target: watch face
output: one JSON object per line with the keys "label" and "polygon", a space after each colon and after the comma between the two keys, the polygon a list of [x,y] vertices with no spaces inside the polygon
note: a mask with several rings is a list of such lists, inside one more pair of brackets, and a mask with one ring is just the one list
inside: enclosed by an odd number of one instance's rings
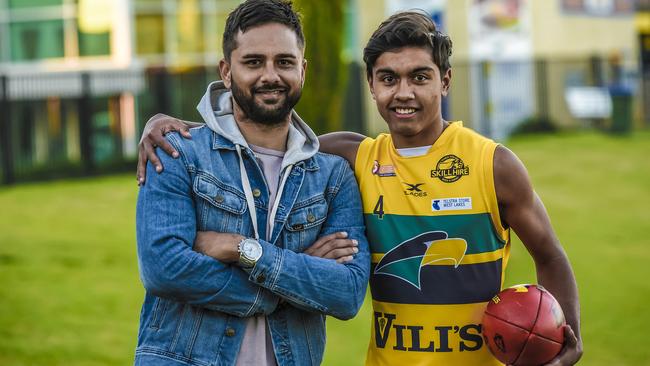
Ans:
{"label": "watch face", "polygon": [[242,250],[243,251],[245,256],[250,259],[255,261],[259,259],[261,257],[262,253],[262,249],[260,244],[253,240],[248,240],[243,243]]}

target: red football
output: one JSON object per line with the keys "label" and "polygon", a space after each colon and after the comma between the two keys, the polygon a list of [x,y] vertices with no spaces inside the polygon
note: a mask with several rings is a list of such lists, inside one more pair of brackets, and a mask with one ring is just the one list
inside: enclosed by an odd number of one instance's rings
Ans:
{"label": "red football", "polygon": [[527,284],[514,286],[503,290],[489,301],[483,317],[482,326],[482,332],[489,349],[498,360],[509,365],[522,366],[542,365],[553,359],[561,350],[564,340],[564,329],[566,322],[561,307],[555,298],[541,286]]}

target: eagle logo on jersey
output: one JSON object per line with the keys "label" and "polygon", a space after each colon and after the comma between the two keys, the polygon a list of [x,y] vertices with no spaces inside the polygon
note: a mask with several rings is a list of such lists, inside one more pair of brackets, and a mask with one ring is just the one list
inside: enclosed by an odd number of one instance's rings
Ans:
{"label": "eagle logo on jersey", "polygon": [[454,182],[458,180],[463,176],[470,174],[469,167],[465,165],[463,161],[456,155],[451,154],[443,157],[439,160],[437,164],[435,169],[431,170],[431,178],[438,178],[442,181],[446,183],[450,183]]}
{"label": "eagle logo on jersey", "polygon": [[373,274],[382,274],[399,278],[405,281],[420,290],[421,288],[420,275],[422,267],[432,265],[440,264],[440,262],[452,263],[456,269],[460,264],[467,250],[467,242],[461,238],[448,238],[448,234],[443,231],[431,231],[420,234],[401,243],[386,253],[378,263]]}

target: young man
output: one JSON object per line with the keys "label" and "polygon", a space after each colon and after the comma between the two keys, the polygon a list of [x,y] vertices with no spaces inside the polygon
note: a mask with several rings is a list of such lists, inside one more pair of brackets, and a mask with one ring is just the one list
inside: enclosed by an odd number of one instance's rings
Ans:
{"label": "young man", "polygon": [[[579,304],[576,283],[567,257],[552,229],[546,210],[532,188],[527,172],[520,161],[510,150],[463,127],[461,122],[448,123],[441,117],[441,98],[447,95],[451,80],[451,40],[436,30],[434,23],[425,15],[415,12],[406,12],[393,15],[380,25],[370,39],[364,51],[369,87],[381,115],[387,123],[390,134],[383,134],[374,139],[352,133],[338,132],[320,136],[322,150],[342,155],[353,166],[362,194],[365,221],[372,254],[371,287],[374,313],[367,365],[499,365],[498,361],[491,356],[482,338],[480,321],[487,301],[502,288],[510,249],[510,229],[515,231],[535,261],[538,282],[549,290],[562,305],[568,324],[564,350],[550,365],[573,365],[582,355],[582,344],[579,334]],[[152,131],[187,128],[175,120],[159,117],[153,119],[143,143],[160,140]]]}
{"label": "young man", "polygon": [[198,108],[207,124],[191,130],[191,139],[183,139],[177,134],[168,134],[166,142],[175,148],[178,159],[161,156],[166,168],[162,174],[150,173],[139,194],[137,208],[137,235],[140,270],[146,293],[142,309],[135,365],[318,365],[322,360],[325,343],[325,314],[348,320],[356,314],[364,299],[370,264],[358,190],[353,173],[343,158],[318,152],[319,143],[314,133],[292,110],[300,96],[305,74],[304,39],[298,17],[289,3],[277,0],[247,0],[231,13],[227,20],[223,44],[225,58],[220,63],[221,81],[210,84]]}

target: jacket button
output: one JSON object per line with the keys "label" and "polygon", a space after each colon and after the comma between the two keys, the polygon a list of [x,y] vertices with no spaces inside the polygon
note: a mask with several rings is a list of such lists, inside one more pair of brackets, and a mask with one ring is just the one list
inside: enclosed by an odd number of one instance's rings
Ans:
{"label": "jacket button", "polygon": [[303,224],[296,224],[291,227],[295,230],[301,230],[305,227],[304,226]]}
{"label": "jacket button", "polygon": [[307,221],[310,223],[313,223],[314,222],[316,218],[315,217],[312,213],[309,213],[307,217]]}
{"label": "jacket button", "polygon": [[215,201],[218,203],[223,203],[224,201],[224,196],[219,194],[215,197]]}
{"label": "jacket button", "polygon": [[257,284],[258,283],[263,283],[265,280],[265,275],[263,274],[261,274],[256,277]]}
{"label": "jacket button", "polygon": [[253,189],[252,193],[255,198],[256,198],[260,197],[261,193],[261,192],[258,188],[254,188],[256,189]]}
{"label": "jacket button", "polygon": [[233,337],[236,333],[234,329],[232,328],[227,328],[225,332],[225,335],[229,337]]}
{"label": "jacket button", "polygon": [[280,353],[285,354],[289,353],[289,349],[287,345],[283,344],[280,344],[278,347],[279,354]]}

